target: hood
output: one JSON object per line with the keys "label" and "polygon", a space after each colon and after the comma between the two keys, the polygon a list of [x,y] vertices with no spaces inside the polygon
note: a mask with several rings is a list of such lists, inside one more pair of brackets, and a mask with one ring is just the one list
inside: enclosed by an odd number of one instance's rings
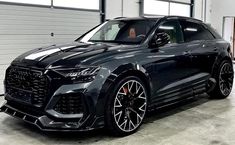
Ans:
{"label": "hood", "polygon": [[127,53],[135,50],[139,46],[135,45],[123,45],[111,44],[103,43],[91,44],[74,42],[72,43],[61,45],[54,45],[42,48],[35,49],[27,52],[21,55],[15,59],[12,63],[12,64],[17,65],[28,67],[46,68],[57,67],[73,67],[77,65],[100,65],[100,63],[105,62],[107,58],[113,57],[115,55],[120,55],[120,53]]}

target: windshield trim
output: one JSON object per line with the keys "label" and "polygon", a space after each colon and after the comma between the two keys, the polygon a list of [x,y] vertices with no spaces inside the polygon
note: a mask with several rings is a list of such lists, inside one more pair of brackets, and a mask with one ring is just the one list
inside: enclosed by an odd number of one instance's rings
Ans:
{"label": "windshield trim", "polygon": [[88,44],[90,42],[94,43],[99,42],[103,43],[101,42],[108,43],[112,43],[125,44],[142,44],[138,42],[121,41],[111,40],[90,40],[89,42],[88,40]]}

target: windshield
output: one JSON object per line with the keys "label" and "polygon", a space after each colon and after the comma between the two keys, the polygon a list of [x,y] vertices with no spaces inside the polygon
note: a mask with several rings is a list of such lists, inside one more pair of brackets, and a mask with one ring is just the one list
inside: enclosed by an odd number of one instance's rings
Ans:
{"label": "windshield", "polygon": [[150,31],[156,23],[156,20],[113,20],[104,23],[99,26],[84,36],[79,40],[82,42],[103,42],[118,43],[129,44],[127,43],[134,44],[140,44],[147,36]]}

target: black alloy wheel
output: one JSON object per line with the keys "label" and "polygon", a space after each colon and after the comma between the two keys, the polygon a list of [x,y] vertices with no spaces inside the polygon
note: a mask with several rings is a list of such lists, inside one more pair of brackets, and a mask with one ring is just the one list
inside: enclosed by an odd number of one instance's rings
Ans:
{"label": "black alloy wheel", "polygon": [[[140,79],[136,77],[127,77],[118,83],[118,87],[116,87],[115,92],[115,93],[112,98],[112,102],[110,98],[110,102],[108,110],[108,119],[107,125],[108,123],[108,129],[116,135],[120,136],[127,135],[133,133],[139,128],[142,123],[146,113],[147,107],[147,95],[146,90],[144,85]],[[110,108],[111,111],[109,111]]]}

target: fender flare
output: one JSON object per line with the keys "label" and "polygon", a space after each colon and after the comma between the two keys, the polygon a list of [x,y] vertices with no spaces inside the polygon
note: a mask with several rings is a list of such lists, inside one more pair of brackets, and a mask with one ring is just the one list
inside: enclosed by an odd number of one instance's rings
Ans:
{"label": "fender flare", "polygon": [[110,91],[114,90],[111,88],[114,86],[115,82],[119,81],[119,80],[128,75],[133,75],[139,77],[145,83],[147,90],[148,88],[147,92],[150,97],[151,93],[151,90],[152,86],[151,79],[149,75],[145,69],[140,65],[131,63],[129,63],[120,66],[115,69],[107,78],[101,89],[100,94],[98,98],[98,103],[96,107],[97,110],[96,113],[97,116],[103,116],[105,111],[107,99],[109,97]]}

